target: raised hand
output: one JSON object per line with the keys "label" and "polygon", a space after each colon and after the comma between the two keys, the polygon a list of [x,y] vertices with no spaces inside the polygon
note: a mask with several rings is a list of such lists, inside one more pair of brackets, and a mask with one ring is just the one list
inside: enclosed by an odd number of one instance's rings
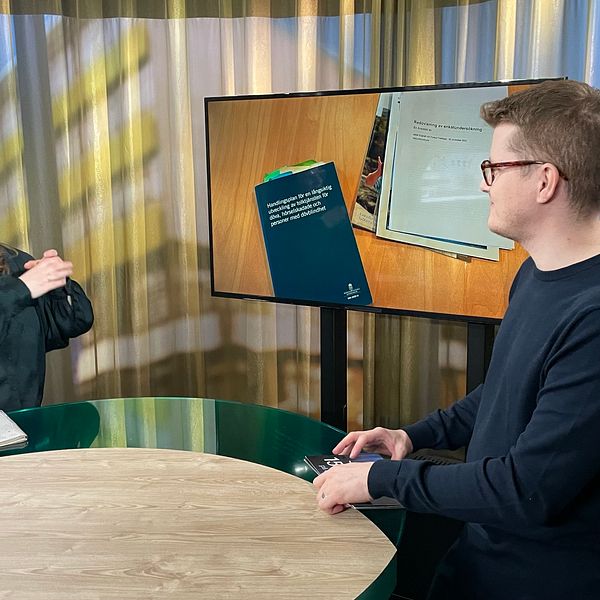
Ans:
{"label": "raised hand", "polygon": [[347,434],[333,449],[333,454],[339,454],[348,455],[352,458],[356,458],[362,450],[379,453],[390,456],[395,460],[401,459],[413,451],[413,445],[408,435],[402,430],[394,430],[378,427],[373,429],[365,431],[357,431]]}
{"label": "raised hand", "polygon": [[62,287],[66,284],[66,279],[72,274],[73,266],[71,262],[65,261],[58,256],[58,251],[51,249],[44,252],[41,259],[27,261],[23,267],[27,270],[18,278],[29,288],[32,298],[37,298],[52,290]]}
{"label": "raised hand", "polygon": [[34,259],[27,261],[24,265],[25,270],[29,270],[36,265],[45,258],[51,258],[59,255],[56,249],[49,249],[43,252],[42,259]]}

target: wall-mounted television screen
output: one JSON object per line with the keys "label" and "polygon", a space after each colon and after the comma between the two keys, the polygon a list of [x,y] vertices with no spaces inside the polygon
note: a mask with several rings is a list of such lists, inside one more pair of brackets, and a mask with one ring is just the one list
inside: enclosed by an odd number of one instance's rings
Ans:
{"label": "wall-mounted television screen", "polygon": [[216,296],[252,299],[497,323],[506,309],[510,284],[526,253],[519,245],[487,230],[488,195],[480,191],[480,163],[488,157],[492,131],[479,117],[479,106],[535,84],[540,80],[517,81],[253,96],[206,97],[205,101],[212,293]]}

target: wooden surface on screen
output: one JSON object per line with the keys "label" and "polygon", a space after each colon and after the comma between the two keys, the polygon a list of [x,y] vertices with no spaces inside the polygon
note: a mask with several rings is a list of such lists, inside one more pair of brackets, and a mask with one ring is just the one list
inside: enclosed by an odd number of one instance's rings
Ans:
{"label": "wooden surface on screen", "polygon": [[[348,211],[352,212],[379,96],[376,92],[361,94],[276,98],[243,99],[209,103],[210,163],[214,286],[216,292],[271,297],[273,293],[254,193],[254,186],[262,181],[264,174],[282,166],[310,159],[335,162]],[[502,318],[506,308],[510,286],[515,273],[527,255],[519,245],[512,251],[500,250],[500,260],[496,262],[480,259],[460,260],[420,247],[377,238],[374,233],[353,228],[373,298],[373,306],[386,309],[498,319]],[[488,199],[482,192],[482,203]]]}

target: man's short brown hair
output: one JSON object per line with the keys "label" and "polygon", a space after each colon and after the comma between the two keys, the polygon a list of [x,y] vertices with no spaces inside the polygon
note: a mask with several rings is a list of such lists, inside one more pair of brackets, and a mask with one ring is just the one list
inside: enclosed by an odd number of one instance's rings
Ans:
{"label": "man's short brown hair", "polygon": [[554,80],[540,83],[496,101],[485,103],[481,108],[481,116],[490,126],[495,127],[501,123],[508,123],[517,126],[519,130],[513,137],[510,144],[511,150],[522,155],[522,159],[541,160],[554,164],[567,179],[568,191],[572,205],[580,214],[587,215],[600,210],[600,90],[581,82],[568,80]]}

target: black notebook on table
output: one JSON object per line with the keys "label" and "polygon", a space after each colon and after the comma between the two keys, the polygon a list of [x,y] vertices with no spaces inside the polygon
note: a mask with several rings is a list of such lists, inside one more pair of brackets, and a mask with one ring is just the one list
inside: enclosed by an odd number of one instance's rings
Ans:
{"label": "black notebook on table", "polygon": [[[377,460],[384,460],[380,454],[362,453],[356,459],[351,459],[347,456],[343,455],[322,455],[304,456],[305,463],[318,475],[339,464],[346,464],[352,462],[373,462]],[[354,503],[349,506],[359,509],[379,509],[402,508],[402,506],[396,499],[389,497],[380,497],[370,502],[362,503]]]}

